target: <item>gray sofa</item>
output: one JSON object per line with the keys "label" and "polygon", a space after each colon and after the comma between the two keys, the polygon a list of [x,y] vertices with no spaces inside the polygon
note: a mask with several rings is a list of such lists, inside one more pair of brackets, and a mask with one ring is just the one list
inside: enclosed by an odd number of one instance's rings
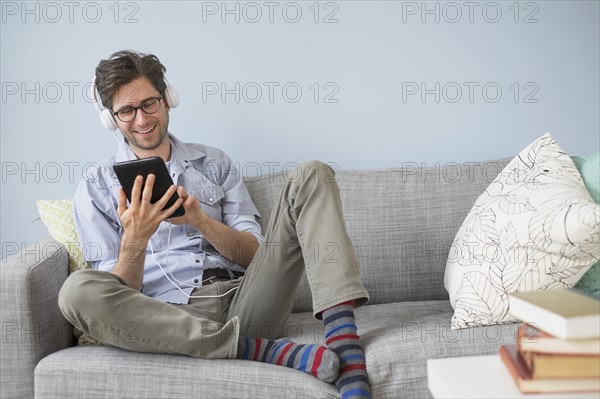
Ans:
{"label": "gray sofa", "polygon": [[[337,175],[348,229],[360,260],[363,281],[371,296],[369,304],[357,310],[357,322],[361,339],[366,351],[367,363],[374,398],[428,397],[426,359],[497,353],[498,346],[515,341],[515,324],[451,331],[450,322],[453,313],[443,281],[446,260],[453,238],[477,197],[510,160],[493,161],[425,166],[410,162],[400,164],[396,169],[354,171],[339,171]],[[339,398],[335,386],[326,384],[304,373],[281,367],[236,360],[203,360],[180,356],[135,353],[102,346],[76,346],[70,325],[62,318],[57,306],[57,294],[68,273],[68,256],[64,246],[49,238],[32,245],[25,251],[6,260],[1,267],[2,350],[1,369],[1,398],[155,398],[159,397],[196,398]],[[311,316],[311,297],[307,282],[303,280],[296,295],[294,311],[289,323],[288,336],[300,342],[323,342],[323,325]],[[283,180],[281,173],[246,179],[246,184],[263,217],[261,223],[264,229]]]}

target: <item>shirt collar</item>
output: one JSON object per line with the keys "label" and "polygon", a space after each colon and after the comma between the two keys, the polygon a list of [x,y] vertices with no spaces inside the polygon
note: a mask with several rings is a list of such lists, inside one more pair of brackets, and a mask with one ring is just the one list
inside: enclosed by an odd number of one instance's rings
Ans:
{"label": "shirt collar", "polygon": [[169,134],[169,137],[171,141],[171,155],[170,159],[171,163],[171,170],[173,173],[180,174],[186,168],[191,165],[190,162],[207,156],[203,151],[202,151],[194,146],[188,145],[182,142],[173,135]]}
{"label": "shirt collar", "polygon": [[[170,133],[168,135],[171,142],[171,155],[170,159],[171,163],[171,170],[175,173],[179,174],[188,166],[190,161],[196,160],[207,156],[204,152],[194,146],[187,145]],[[115,162],[120,162],[137,159],[137,156],[133,152],[122,134],[118,134],[117,137],[120,147],[117,151]]]}

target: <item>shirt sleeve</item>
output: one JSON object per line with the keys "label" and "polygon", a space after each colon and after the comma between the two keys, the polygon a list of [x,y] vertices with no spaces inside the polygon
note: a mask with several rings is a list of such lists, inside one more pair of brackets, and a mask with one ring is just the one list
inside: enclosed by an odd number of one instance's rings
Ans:
{"label": "shirt sleeve", "polygon": [[253,215],[260,218],[260,213],[254,204],[243,182],[243,178],[231,160],[229,156],[223,153],[222,165],[220,183],[224,191],[225,195],[222,202],[224,215],[230,214],[241,215]]}
{"label": "shirt sleeve", "polygon": [[254,235],[258,242],[259,246],[263,244],[264,239],[261,233],[261,228],[254,215],[237,215],[226,214],[224,217],[224,223],[228,226],[238,231],[248,232]]}
{"label": "shirt sleeve", "polygon": [[74,196],[74,213],[75,225],[84,257],[96,270],[111,271],[116,263],[118,258],[121,228],[116,209],[116,200],[111,194],[116,188],[110,186],[110,179],[108,186],[100,173],[102,167],[98,167],[96,176],[90,177],[85,177],[80,183]]}

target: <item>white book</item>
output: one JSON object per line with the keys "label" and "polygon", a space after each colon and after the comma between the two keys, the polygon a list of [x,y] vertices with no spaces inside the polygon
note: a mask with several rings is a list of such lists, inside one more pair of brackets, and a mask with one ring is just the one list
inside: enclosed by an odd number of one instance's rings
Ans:
{"label": "white book", "polygon": [[596,338],[600,337],[600,300],[575,290],[551,290],[549,291],[519,292],[509,293],[509,313],[521,321],[531,324],[556,337],[564,339],[573,339]]}

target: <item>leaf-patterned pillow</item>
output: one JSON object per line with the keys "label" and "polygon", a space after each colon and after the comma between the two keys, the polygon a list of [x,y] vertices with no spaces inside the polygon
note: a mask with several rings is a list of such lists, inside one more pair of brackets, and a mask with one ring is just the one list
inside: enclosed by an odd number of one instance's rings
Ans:
{"label": "leaf-patterned pillow", "polygon": [[550,134],[545,134],[518,154],[479,197],[456,235],[448,257],[444,281],[454,311],[451,326],[455,329],[514,321],[508,314],[509,305],[508,292],[520,291],[550,290],[572,287],[600,257],[600,205],[595,204],[571,158],[563,151]]}

